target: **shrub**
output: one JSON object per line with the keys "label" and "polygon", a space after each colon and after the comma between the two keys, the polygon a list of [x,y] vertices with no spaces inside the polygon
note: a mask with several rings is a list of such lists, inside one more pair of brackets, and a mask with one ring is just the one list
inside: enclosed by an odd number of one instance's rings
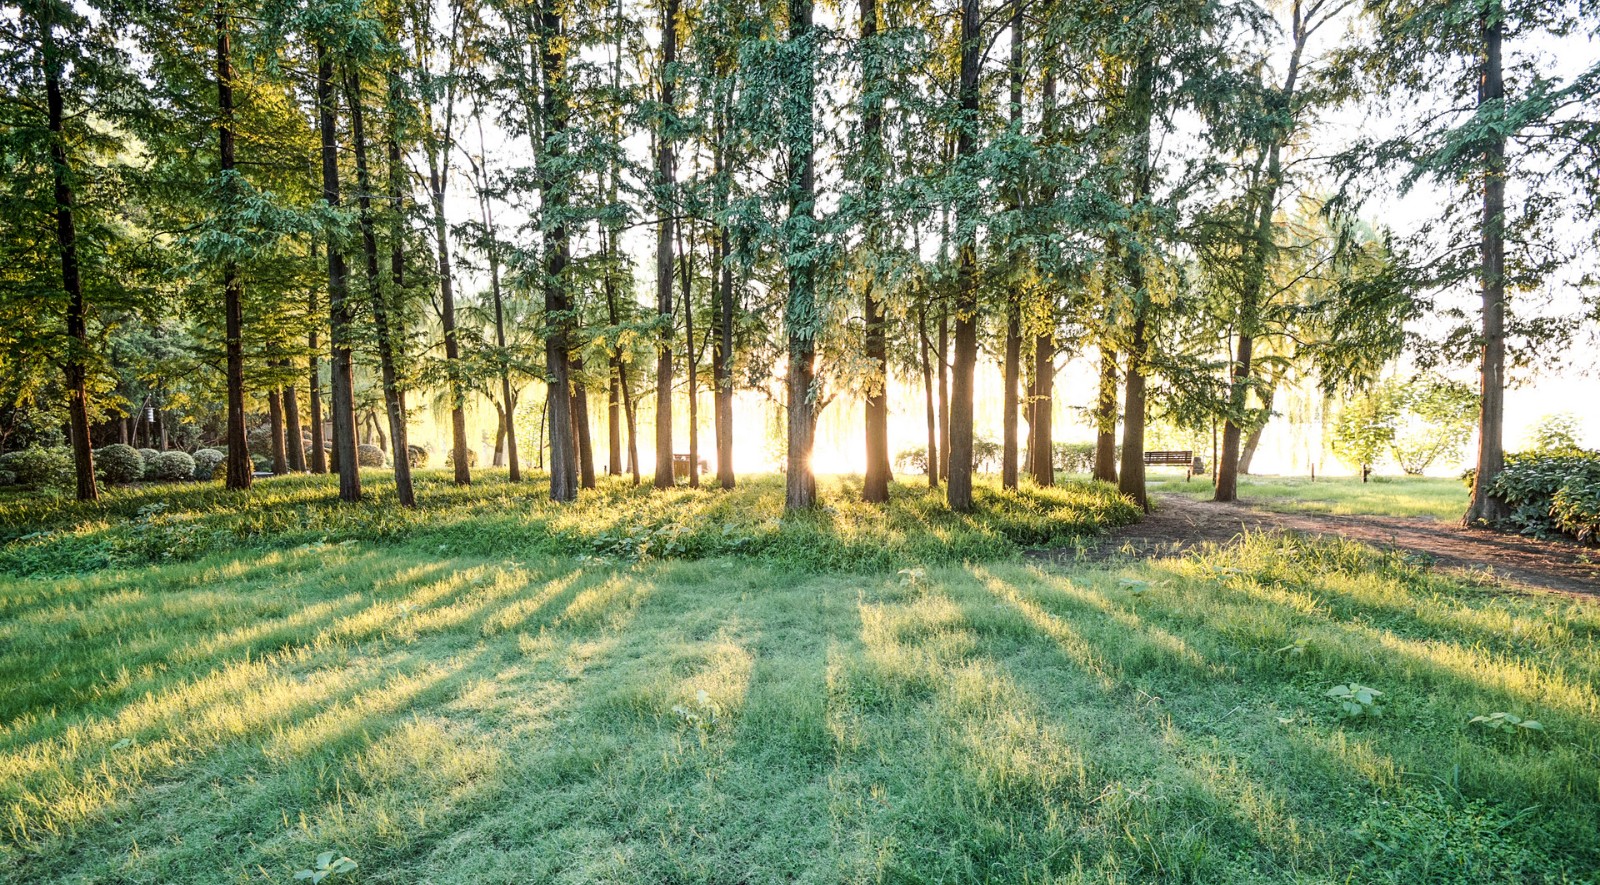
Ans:
{"label": "shrub", "polygon": [[358,446],[357,459],[359,465],[365,467],[382,467],[385,463],[384,451],[376,446],[368,444],[362,444]]}
{"label": "shrub", "polygon": [[145,459],[141,452],[126,444],[118,443],[99,448],[95,453],[97,471],[107,484],[129,484],[141,480],[145,474]]}
{"label": "shrub", "polygon": [[143,467],[144,473],[142,478],[153,478],[151,473],[154,460],[161,453],[157,450],[148,448],[142,448],[137,450],[143,459]]}
{"label": "shrub", "polygon": [[166,481],[177,481],[191,478],[194,474],[196,466],[195,460],[187,453],[180,451],[167,451],[159,454],[154,461],[153,475],[156,479]]}
{"label": "shrub", "polygon": [[[469,468],[477,467],[478,458],[477,451],[470,447],[467,450],[467,463]],[[450,467],[454,467],[454,454],[452,450],[446,454],[445,464]]]}
{"label": "shrub", "polygon": [[[408,445],[408,460],[410,465],[413,469],[426,467],[430,457],[428,450],[423,447],[416,445]],[[469,467],[472,463],[471,458],[469,458]],[[451,460],[447,458],[447,464]]]}
{"label": "shrub", "polygon": [[1489,492],[1507,503],[1512,511],[1505,523],[1523,534],[1546,538],[1564,534],[1591,542],[1600,537],[1600,451],[1573,449],[1555,453],[1517,453],[1508,456],[1505,468],[1492,484]]}
{"label": "shrub", "polygon": [[0,486],[8,486],[16,484],[17,480],[16,474],[9,470],[0,470]]}
{"label": "shrub", "polygon": [[210,480],[216,477],[217,470],[226,461],[226,453],[217,448],[204,448],[196,451],[192,456],[195,463],[193,477],[198,480]]}
{"label": "shrub", "polygon": [[895,468],[902,473],[915,473],[926,474],[928,470],[927,446],[913,446],[898,453],[895,458]]}
{"label": "shrub", "polygon": [[264,455],[256,454],[252,454],[250,458],[253,470],[259,472],[270,470],[272,465],[271,459]]}
{"label": "shrub", "polygon": [[0,469],[14,474],[16,484],[39,488],[57,486],[69,486],[74,482],[75,474],[72,452],[69,447],[49,447],[32,446],[27,449],[0,455]]}
{"label": "shrub", "polygon": [[1077,443],[1055,442],[1053,446],[1053,466],[1055,470],[1073,473],[1089,473],[1093,470],[1097,445],[1090,443]]}

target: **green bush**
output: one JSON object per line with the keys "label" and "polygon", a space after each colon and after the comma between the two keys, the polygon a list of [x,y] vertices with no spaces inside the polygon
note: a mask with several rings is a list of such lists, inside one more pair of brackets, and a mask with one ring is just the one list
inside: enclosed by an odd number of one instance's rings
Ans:
{"label": "green bush", "polygon": [[365,467],[382,467],[385,463],[384,451],[376,446],[368,444],[362,444],[358,446],[357,459],[359,465]]}
{"label": "green bush", "polygon": [[264,455],[258,454],[252,454],[250,458],[253,470],[258,472],[271,470],[272,462],[270,458]]}
{"label": "green bush", "polygon": [[1505,469],[1495,479],[1489,492],[1507,503],[1512,511],[1505,524],[1521,533],[1543,538],[1566,535],[1592,542],[1600,537],[1600,451],[1569,449],[1564,451],[1516,453],[1508,456]]}
{"label": "green bush", "polygon": [[196,464],[195,460],[187,453],[180,451],[167,451],[159,454],[154,461],[153,475],[155,479],[166,481],[175,481],[189,479],[194,475]]}
{"label": "green bush", "polygon": [[27,449],[0,455],[0,468],[15,475],[15,484],[37,488],[70,486],[75,480],[74,462],[71,449],[67,447],[45,447],[33,446]]}
{"label": "green bush", "polygon": [[137,449],[143,460],[144,478],[148,479],[153,477],[151,472],[154,460],[161,453],[157,450],[148,448]]}
{"label": "green bush", "polygon": [[1077,443],[1055,442],[1053,446],[1053,466],[1055,470],[1083,474],[1091,473],[1095,464],[1096,445],[1092,443]]}
{"label": "green bush", "polygon": [[212,448],[198,449],[193,455],[195,465],[193,477],[198,480],[210,480],[216,477],[216,472],[226,459],[226,453],[218,449]]}
{"label": "green bush", "polygon": [[127,444],[118,443],[103,447],[95,451],[95,457],[97,472],[106,483],[116,485],[129,484],[143,479],[145,474],[145,459],[140,451]]}
{"label": "green bush", "polygon": [[[408,445],[408,458],[410,466],[415,469],[425,468],[429,460],[429,453],[427,449],[421,446],[415,445]],[[452,460],[447,456],[447,464]],[[473,462],[469,457],[469,467]]]}
{"label": "green bush", "polygon": [[16,474],[9,470],[0,470],[0,486],[8,486],[16,484],[17,480]]}
{"label": "green bush", "polygon": [[[477,467],[478,458],[477,451],[470,447],[467,450],[467,463],[469,468]],[[454,467],[454,454],[452,450],[446,454],[445,463],[447,467]]]}
{"label": "green bush", "polygon": [[902,473],[914,473],[926,475],[928,469],[927,446],[913,446],[901,451],[896,455],[894,463],[897,470]]}

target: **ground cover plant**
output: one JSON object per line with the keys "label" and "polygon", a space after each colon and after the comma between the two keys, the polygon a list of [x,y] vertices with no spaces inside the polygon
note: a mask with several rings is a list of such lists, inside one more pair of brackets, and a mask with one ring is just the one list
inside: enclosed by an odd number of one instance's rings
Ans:
{"label": "ground cover plant", "polygon": [[[1237,497],[1242,502],[1280,512],[1303,512],[1400,517],[1422,517],[1446,521],[1458,521],[1468,500],[1469,491],[1459,479],[1427,477],[1374,477],[1364,484],[1359,477],[1334,477],[1311,479],[1307,477],[1240,476]],[[1183,477],[1152,473],[1150,484],[1152,492],[1178,493],[1200,500],[1209,500],[1214,493],[1209,476],[1199,476],[1188,482]]]}
{"label": "ground cover plant", "polygon": [[[283,489],[277,508],[258,503],[276,534],[185,559],[0,579],[0,882],[289,882],[302,872],[336,883],[462,882],[1592,881],[1600,866],[1600,609],[1585,600],[1505,594],[1354,543],[1269,536],[1175,560],[1045,569],[1005,552],[932,560],[898,533],[923,493],[901,486],[876,532],[890,543],[884,569],[810,567],[781,545],[734,556],[604,554],[536,545],[494,549],[539,524],[488,525],[490,542],[473,545],[451,514],[506,506],[493,481],[449,507],[367,536],[312,541],[286,527],[292,513],[320,529],[314,485],[262,483],[251,495]],[[25,545],[72,545],[161,502],[132,492],[96,517],[72,506],[44,515],[54,535]],[[165,517],[236,529],[247,513],[221,506],[202,489],[167,491]],[[868,531],[842,503],[835,521],[783,538],[813,546],[833,532]],[[757,482],[730,512],[782,506],[779,486]],[[1334,689],[1367,689],[1381,715],[1351,715]],[[999,504],[988,522],[949,530],[960,545],[1005,522]],[[622,492],[588,518],[638,519]],[[1514,717],[1540,729],[1484,727]]]}

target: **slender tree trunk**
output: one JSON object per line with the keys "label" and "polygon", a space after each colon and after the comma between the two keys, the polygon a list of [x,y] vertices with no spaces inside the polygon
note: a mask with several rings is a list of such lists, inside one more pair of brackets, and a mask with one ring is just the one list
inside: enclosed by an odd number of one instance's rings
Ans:
{"label": "slender tree trunk", "polygon": [[[348,269],[335,237],[330,233],[327,246],[330,331],[331,410],[333,439],[332,466],[340,476],[340,500],[348,502],[360,501],[362,495],[357,452],[351,337],[353,313],[349,300]],[[330,209],[337,210],[341,203],[338,170],[338,155],[332,61],[320,43],[317,47],[318,70],[317,85],[321,147],[323,197]]]}
{"label": "slender tree trunk", "polygon": [[[358,75],[352,70],[346,70],[347,101],[350,109],[352,146],[357,178],[357,200],[365,261],[366,279],[380,366],[380,375],[389,430],[388,441],[392,455],[397,498],[402,507],[414,507],[416,502],[410,478],[409,459],[406,447],[405,408],[402,391],[399,386],[390,305],[381,277],[371,195],[373,191],[367,159],[363,106]],[[402,279],[396,276],[390,280],[398,291]]]}
{"label": "slender tree trunk", "polygon": [[[487,240],[487,258],[489,266],[495,337],[499,363],[499,376],[502,400],[505,404],[506,448],[510,482],[517,483],[522,480],[515,425],[515,401],[507,352],[506,326],[496,225],[486,190],[479,187],[480,212]],[[480,170],[480,175],[487,181],[488,169]],[[481,118],[479,124],[480,147],[482,141]]]}
{"label": "slender tree trunk", "polygon": [[507,432],[507,426],[505,410],[496,402],[497,422],[496,433],[491,466],[498,467],[504,466],[505,449],[504,445]]}
{"label": "slender tree trunk", "polygon": [[1053,388],[1055,368],[1055,341],[1053,331],[1038,335],[1035,340],[1032,438],[1033,438],[1032,474],[1035,484],[1041,487],[1054,486],[1053,401]]}
{"label": "slender tree trunk", "polygon": [[286,441],[284,413],[281,388],[274,387],[270,389],[268,394],[270,443],[269,447],[273,474],[279,476],[287,474],[289,470]]}
{"label": "slender tree trunk", "polygon": [[1239,474],[1244,475],[1250,475],[1252,462],[1257,451],[1266,425],[1271,419],[1274,397],[1274,390],[1269,388],[1266,393],[1262,419],[1252,427],[1245,441],[1239,461]]}
{"label": "slender tree trunk", "polygon": [[617,374],[617,361],[613,356],[609,368],[611,373],[608,381],[607,404],[607,427],[608,431],[607,474],[611,476],[621,476],[623,467],[622,460],[622,439],[620,390]]}
{"label": "slender tree trunk", "polygon": [[[736,481],[733,465],[733,357],[734,290],[729,233],[719,213],[716,225],[717,257],[715,272],[717,281],[718,305],[715,315],[717,324],[712,356],[715,391],[714,403],[719,486],[725,490],[734,489]],[[726,163],[724,142],[726,110],[719,108],[714,157],[714,173],[717,182],[719,210],[726,205]]]}
{"label": "slender tree trunk", "polygon": [[[889,498],[890,465],[888,447],[888,366],[885,310],[877,291],[875,273],[869,268],[863,294],[865,353],[871,372],[864,409],[866,467],[863,486],[863,499],[870,503],[886,503]],[[862,128],[866,170],[865,189],[873,210],[870,214],[867,241],[869,260],[876,261],[880,250],[881,168],[883,160],[881,78],[876,41],[878,29],[877,0],[861,0],[860,36],[865,60],[863,70]]]}
{"label": "slender tree trunk", "polygon": [[817,414],[814,361],[818,320],[815,287],[815,268],[810,254],[815,224],[814,137],[815,85],[812,0],[789,0],[789,50],[797,54],[797,70],[789,71],[792,79],[782,98],[788,153],[787,183],[788,215],[784,237],[789,288],[785,317],[788,356],[787,379],[788,420],[787,441],[786,509],[793,512],[816,506],[816,486],[811,462]]}
{"label": "slender tree trunk", "polygon": [[560,0],[544,0],[538,46],[544,87],[544,119],[548,128],[539,163],[542,198],[542,225],[546,231],[545,336],[548,383],[547,403],[550,432],[550,499],[567,503],[577,498],[578,466],[571,427],[573,407],[569,380],[571,312],[566,276],[570,247],[567,224],[568,181],[558,180],[551,167],[560,168],[564,155],[569,109],[566,91],[567,46]]}
{"label": "slender tree trunk", "polygon": [[[445,364],[451,408],[451,441],[454,465],[454,483],[467,486],[471,481],[467,452],[465,408],[466,393],[461,378],[461,363],[456,316],[451,255],[445,207],[445,189],[449,179],[451,153],[449,143],[454,116],[455,80],[452,76],[447,82],[446,90],[443,145],[433,122],[431,102],[424,102],[428,131],[425,139],[439,280],[440,314],[445,351]],[[452,11],[451,56],[450,60],[452,75],[456,66],[457,20],[458,6],[450,4]],[[418,27],[428,35],[427,14],[418,16]]]}
{"label": "slender tree trunk", "polygon": [[1147,512],[1150,508],[1145,484],[1144,443],[1146,416],[1146,384],[1144,374],[1144,355],[1147,349],[1147,322],[1145,311],[1141,309],[1135,318],[1126,374],[1124,400],[1124,423],[1119,490]]}
{"label": "slender tree trunk", "polygon": [[661,325],[657,342],[656,439],[655,488],[669,488],[675,485],[673,462],[673,370],[672,341],[675,330],[673,315],[674,290],[673,285],[676,199],[675,194],[675,156],[669,131],[674,117],[674,89],[676,77],[676,56],[678,0],[664,0],[662,24],[662,66],[660,90],[662,121],[661,131],[657,133],[656,175],[660,198],[661,219],[658,225],[656,246],[658,311]]}
{"label": "slender tree trunk", "polygon": [[[1146,512],[1150,510],[1145,481],[1144,444],[1146,417],[1146,386],[1144,374],[1148,353],[1148,328],[1151,303],[1142,260],[1142,245],[1132,238],[1121,250],[1125,276],[1131,293],[1133,325],[1127,363],[1124,402],[1124,426],[1119,489]],[[1130,202],[1135,217],[1146,211],[1143,205],[1149,196],[1151,184],[1150,158],[1155,72],[1153,50],[1145,48],[1135,69],[1128,101],[1136,124],[1131,161],[1133,187]],[[1143,227],[1135,220],[1135,228]]]}
{"label": "slender tree trunk", "polygon": [[307,468],[305,446],[301,421],[297,387],[293,380],[292,366],[290,360],[284,359],[279,364],[288,380],[283,388],[283,405],[285,417],[287,463],[290,470],[296,472],[305,472]]}
{"label": "slender tree trunk", "polygon": [[930,362],[930,345],[927,326],[926,302],[918,306],[918,329],[920,348],[920,365],[925,397],[925,409],[927,433],[926,473],[929,487],[936,490],[939,486],[940,443],[939,438],[939,424],[936,408],[932,368]]}
{"label": "slender tree trunk", "polygon": [[687,246],[682,242],[681,233],[684,226],[680,225],[679,251],[686,347],[685,351],[689,433],[688,447],[689,461],[689,484],[691,488],[699,488],[698,449],[698,390],[697,385],[698,355],[694,345],[694,330],[691,300],[692,284],[692,264],[693,240],[691,236]]}
{"label": "slender tree trunk", "polygon": [[76,248],[75,199],[64,131],[63,64],[55,38],[55,4],[42,2],[37,8],[37,23],[41,37],[41,60],[45,82],[53,182],[57,246],[61,264],[63,289],[67,297],[66,330],[69,341],[64,361],[65,382],[67,387],[70,434],[73,451],[77,501],[98,501],[99,494],[96,480],[88,413],[88,357],[87,312]]}
{"label": "slender tree trunk", "polygon": [[[957,203],[957,228],[964,231],[959,248],[950,416],[949,467],[946,491],[948,506],[958,513],[973,509],[974,435],[974,387],[977,350],[978,290],[976,233],[964,216],[974,211],[966,198]],[[963,0],[962,11],[958,99],[960,110],[958,124],[956,157],[958,165],[976,154],[979,119],[979,73],[981,42],[981,3],[977,0]]]}
{"label": "slender tree trunk", "polygon": [[[235,264],[231,260],[224,263],[222,271],[225,317],[225,349],[227,404],[227,450],[226,487],[231,490],[244,490],[250,488],[253,478],[253,467],[247,447],[244,405],[242,307],[243,287]],[[223,180],[224,199],[231,199],[238,185],[233,181],[235,161],[230,26],[227,13],[219,3],[216,15],[216,73],[219,113],[219,170]]]}
{"label": "slender tree trunk", "polygon": [[[308,318],[312,319],[307,341],[308,347],[307,379],[309,383],[308,400],[311,440],[311,450],[308,466],[311,473],[324,475],[328,470],[327,456],[323,434],[323,417],[320,370],[318,325],[316,321],[318,309],[314,288],[308,302]],[[312,252],[313,263],[316,257],[316,249],[313,243]]]}
{"label": "slender tree trunk", "polygon": [[1103,342],[1100,347],[1100,367],[1098,389],[1095,412],[1096,426],[1096,445],[1093,476],[1096,480],[1112,483],[1117,483],[1116,421],[1117,413],[1118,358],[1116,352]]}
{"label": "slender tree trunk", "polygon": [[[1021,345],[1020,291],[1013,285],[1007,293],[1007,316],[1002,372],[1003,378],[1002,487],[1015,490],[1018,485],[1018,421]],[[1013,0],[1010,27],[1010,71],[1009,120],[1014,129],[1020,127],[1022,114],[1025,36],[1023,29],[1023,4],[1018,0]],[[1023,197],[1021,185],[1014,186],[1010,201],[1012,211],[1020,210]]]}
{"label": "slender tree trunk", "polygon": [[576,379],[581,377],[583,369],[582,359],[575,357],[572,361],[572,403],[573,421],[576,431],[576,448],[578,459],[580,487],[586,489],[596,489],[596,475],[588,410],[588,389]]}
{"label": "slender tree trunk", "polygon": [[938,468],[937,473],[941,479],[947,479],[949,466],[950,421],[949,346],[949,317],[947,304],[941,304],[938,331],[938,357],[937,366],[939,397],[938,421],[939,425]]}
{"label": "slender tree trunk", "polygon": [[632,396],[626,374],[619,377],[619,385],[622,396],[627,425],[628,468],[633,486],[637,487],[641,482],[640,460],[638,450],[637,425],[637,405]]}
{"label": "slender tree trunk", "polygon": [[[1504,262],[1506,140],[1502,126],[1484,137],[1485,162],[1481,243],[1482,342],[1481,353],[1481,391],[1478,452],[1470,505],[1463,521],[1468,526],[1501,522],[1510,514],[1507,503],[1492,493],[1491,486],[1504,468],[1503,428],[1504,418],[1506,296]],[[1480,108],[1504,100],[1502,49],[1504,33],[1504,13],[1499,0],[1491,0],[1480,20],[1484,52],[1479,99]]]}

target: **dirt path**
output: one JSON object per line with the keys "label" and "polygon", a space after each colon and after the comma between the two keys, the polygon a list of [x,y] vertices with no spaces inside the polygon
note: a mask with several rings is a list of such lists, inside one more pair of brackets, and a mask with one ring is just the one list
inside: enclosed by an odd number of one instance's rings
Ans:
{"label": "dirt path", "polygon": [[1338,536],[1428,557],[1440,568],[1481,575],[1522,587],[1592,596],[1600,595],[1600,551],[1487,531],[1466,529],[1431,519],[1273,512],[1238,503],[1197,502],[1182,495],[1155,495],[1157,509],[1142,522],[1110,532],[1087,550],[1038,551],[1035,555],[1042,559],[1102,561],[1120,556],[1155,557],[1174,555],[1204,542],[1227,544],[1244,532],[1281,530]]}

